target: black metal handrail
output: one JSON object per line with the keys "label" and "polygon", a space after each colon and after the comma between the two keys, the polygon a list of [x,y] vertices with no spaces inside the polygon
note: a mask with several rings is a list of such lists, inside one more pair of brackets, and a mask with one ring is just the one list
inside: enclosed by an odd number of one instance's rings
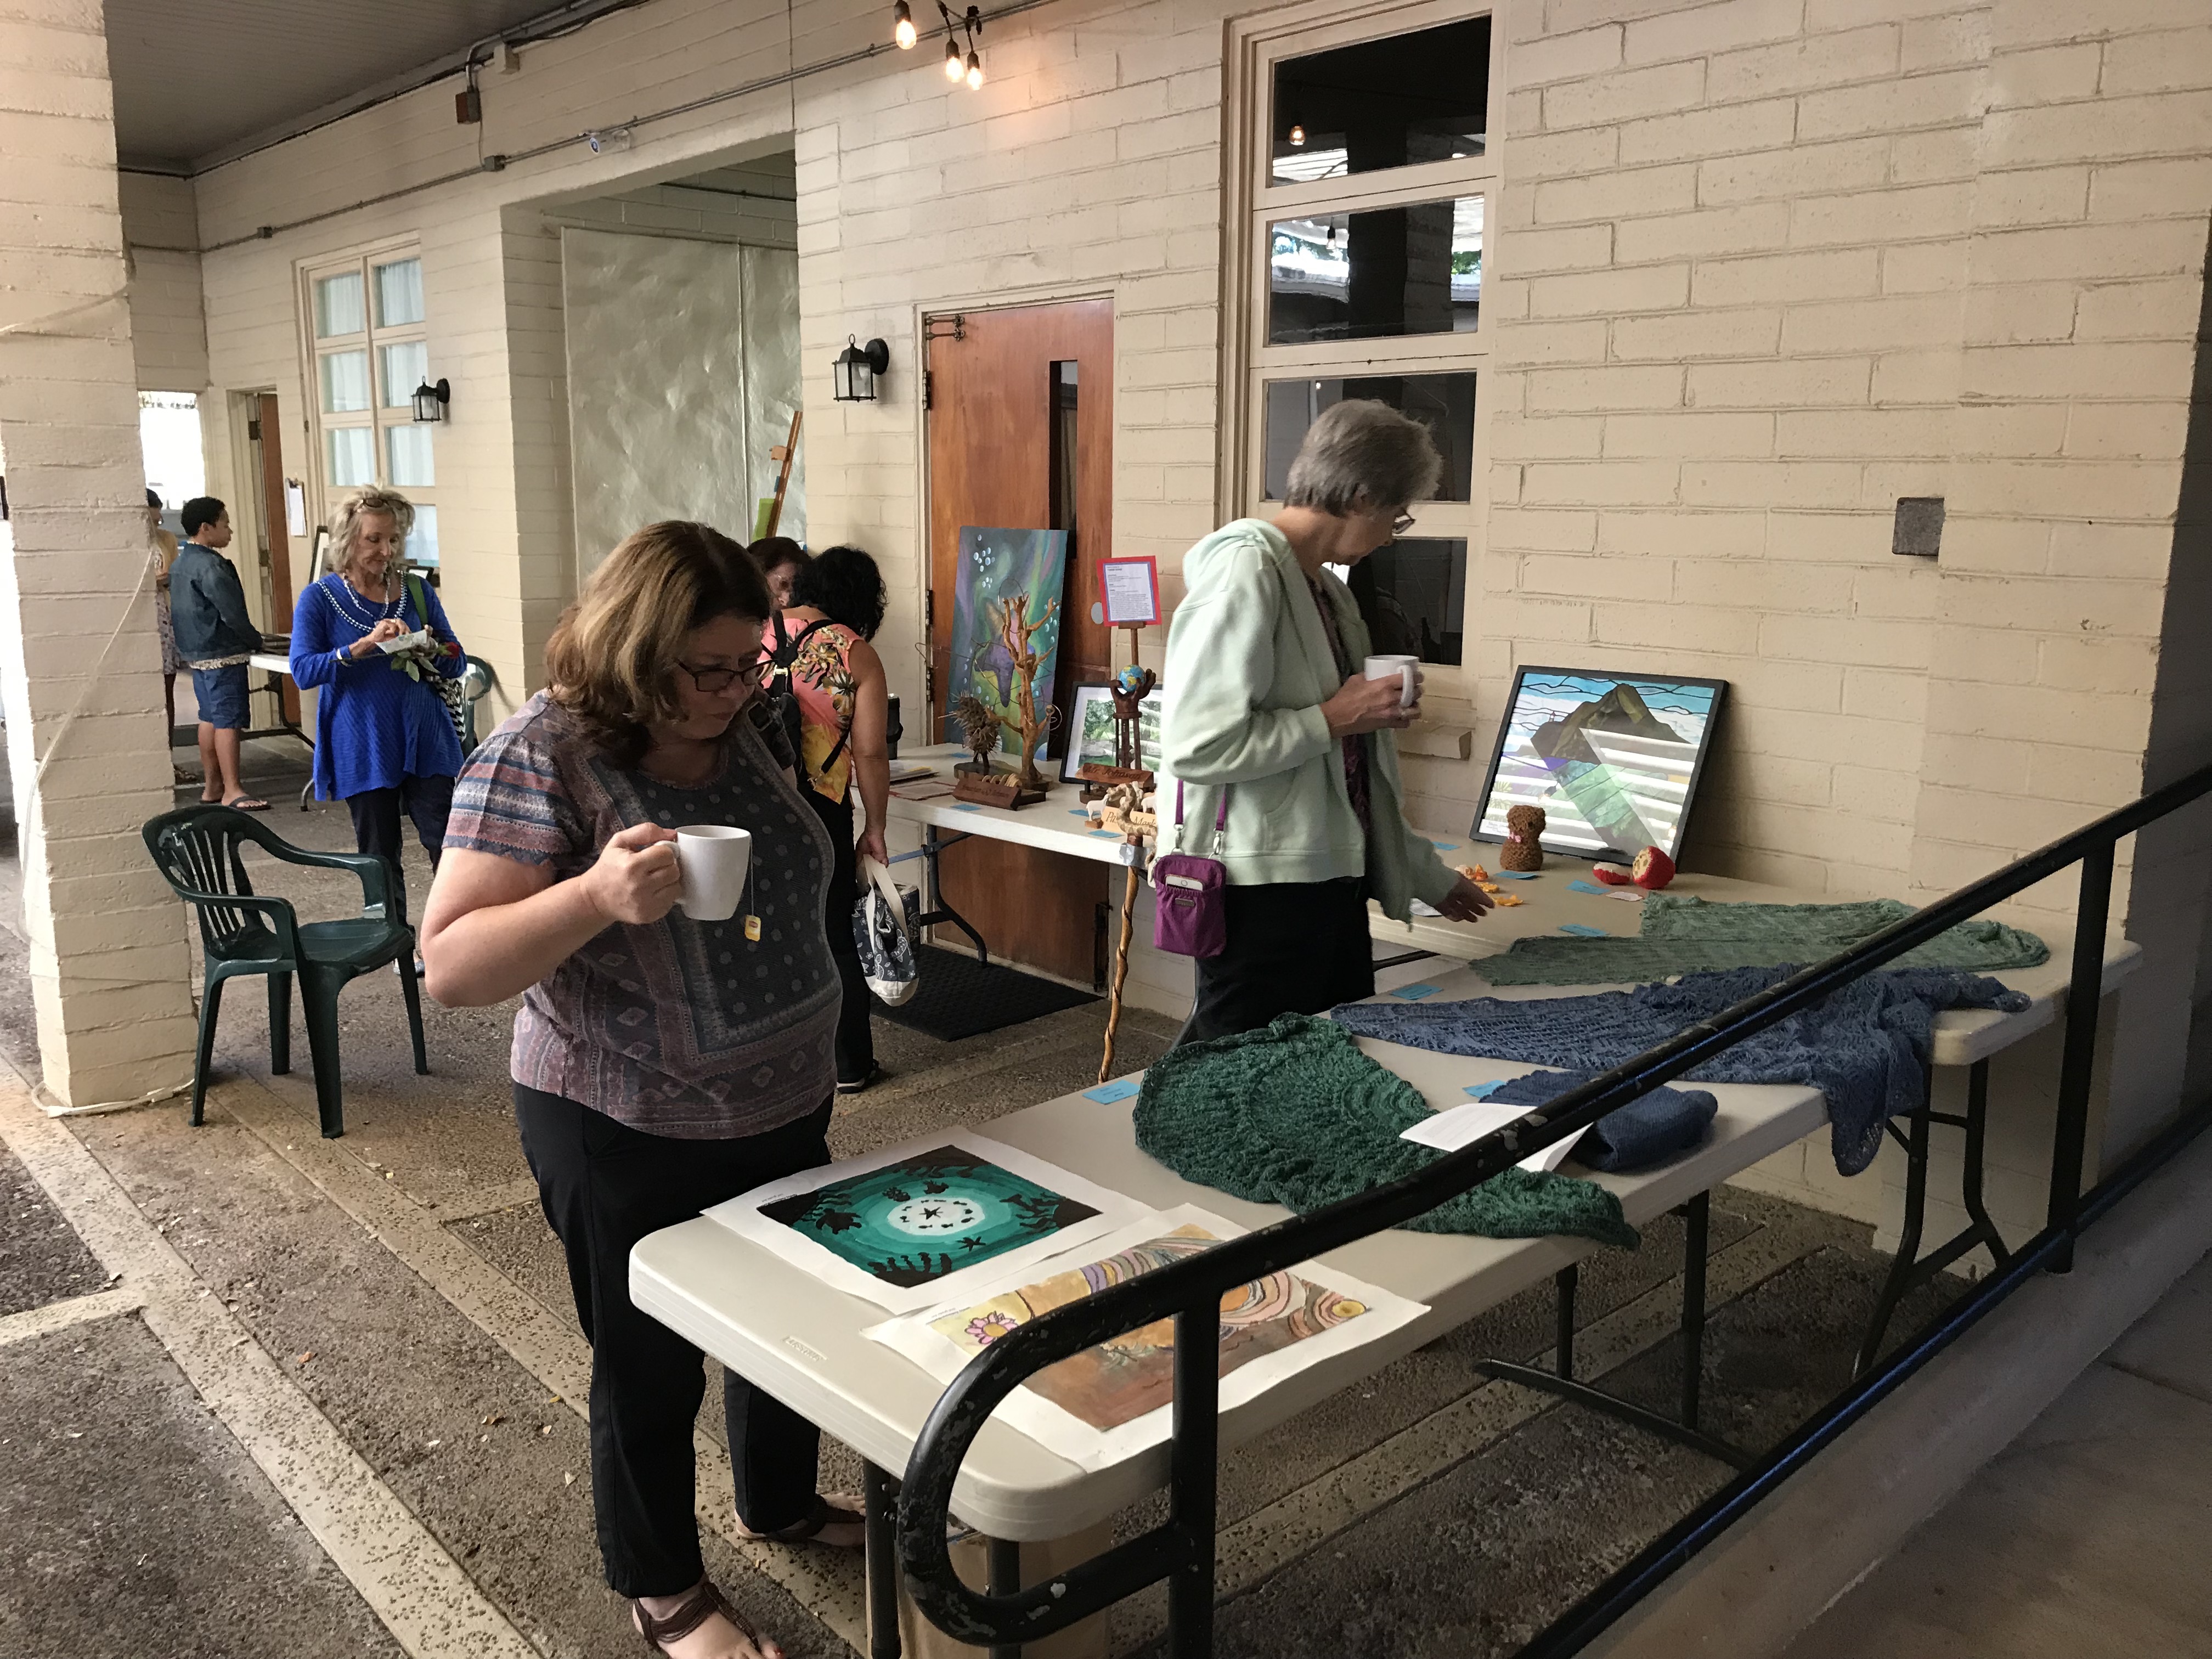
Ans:
{"label": "black metal handrail", "polygon": [[[1217,1352],[1219,1295],[1426,1212],[1926,941],[2077,862],[2083,864],[2066,1013],[2047,1228],[2035,1245],[2039,1267],[2066,1272],[2080,1223],[2080,1189],[2115,848],[2120,839],[2212,791],[2212,766],[2206,766],[2016,861],[1556,1097],[1542,1109],[1398,1181],[1240,1237],[1054,1310],[1004,1335],[969,1362],[938,1401],[916,1441],[898,1504],[898,1555],[918,1607],[940,1628],[962,1641],[1002,1646],[1041,1639],[1158,1580],[1169,1580],[1171,1651],[1181,1659],[1209,1653],[1212,1616],[1218,1369],[1189,1358]],[[952,1569],[946,1529],[955,1480],[969,1447],[998,1404],[1035,1372],[1113,1336],[1171,1316],[1176,1320],[1170,1518],[1160,1526],[1033,1587],[988,1595],[969,1588]],[[1894,1383],[1895,1359],[1859,1380],[1842,1400]]]}

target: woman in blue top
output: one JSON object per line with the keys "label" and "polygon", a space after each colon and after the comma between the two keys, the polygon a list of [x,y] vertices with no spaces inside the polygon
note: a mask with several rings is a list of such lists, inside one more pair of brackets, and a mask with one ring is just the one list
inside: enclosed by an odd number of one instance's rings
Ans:
{"label": "woman in blue top", "polygon": [[[301,592],[292,623],[290,672],[297,685],[319,690],[313,780],[319,797],[347,801],[361,850],[400,863],[402,811],[411,819],[434,870],[440,860],[456,778],[465,758],[453,724],[429,677],[459,678],[467,663],[434,589],[405,575],[403,549],[415,512],[404,496],[373,487],[349,498],[332,524],[332,571]],[[395,656],[380,649],[383,642],[427,629],[432,643]]]}

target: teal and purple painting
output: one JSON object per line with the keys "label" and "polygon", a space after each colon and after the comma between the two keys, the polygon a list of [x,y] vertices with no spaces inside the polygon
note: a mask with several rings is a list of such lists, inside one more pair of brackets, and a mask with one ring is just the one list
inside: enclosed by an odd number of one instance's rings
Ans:
{"label": "teal and purple painting", "polygon": [[[999,635],[998,606],[1004,599],[1021,602],[1025,620],[1036,621],[1064,593],[1067,544],[1065,531],[963,526],[959,532],[947,690],[944,706],[948,709],[971,691],[995,714],[1014,709],[1017,690],[1012,659]],[[1035,705],[1041,713],[1052,704],[1061,617],[1056,615],[1031,638],[1039,658],[1031,686]],[[948,712],[945,719],[945,741],[961,742],[960,728]],[[1001,750],[1018,754],[1017,740],[1001,727]]]}
{"label": "teal and purple painting", "polygon": [[902,1288],[914,1288],[1092,1218],[1097,1210],[949,1145],[913,1155],[856,1176],[760,1206],[759,1213],[798,1232],[876,1279]]}

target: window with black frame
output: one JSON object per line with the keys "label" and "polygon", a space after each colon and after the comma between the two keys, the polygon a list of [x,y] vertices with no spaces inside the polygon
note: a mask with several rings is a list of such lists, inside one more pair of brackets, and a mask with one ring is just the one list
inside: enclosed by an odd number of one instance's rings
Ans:
{"label": "window with black frame", "polygon": [[[1377,400],[1426,426],[1443,463],[1433,497],[1409,505],[1417,526],[1356,568],[1351,580],[1378,653],[1413,654],[1440,669],[1466,666],[1470,558],[1480,546],[1484,448],[1478,387],[1489,343],[1482,324],[1486,216],[1500,163],[1490,135],[1492,20],[1484,15],[1433,22],[1433,8],[1419,27],[1390,29],[1387,13],[1360,27],[1334,21],[1268,40],[1247,88],[1251,309],[1243,328],[1246,496],[1263,516],[1282,500],[1292,458],[1319,414],[1345,399]],[[1449,674],[1433,688],[1448,696],[1467,695]]]}

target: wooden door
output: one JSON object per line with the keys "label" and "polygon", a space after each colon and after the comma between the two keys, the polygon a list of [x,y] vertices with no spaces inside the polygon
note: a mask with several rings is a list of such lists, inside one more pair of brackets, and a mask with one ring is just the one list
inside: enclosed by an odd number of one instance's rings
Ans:
{"label": "wooden door", "polygon": [[[292,579],[278,399],[272,392],[258,394],[250,433],[257,453],[260,501],[259,519],[265,544],[262,550],[269,580],[269,633],[289,635],[296,599]],[[283,720],[297,726],[301,717],[299,692],[287,676],[279,683]]]}
{"label": "wooden door", "polygon": [[[932,624],[928,730],[941,741],[945,727],[956,570],[962,526],[1063,529],[1070,532],[1054,702],[1066,720],[1076,684],[1106,680],[1112,672],[1110,630],[1090,617],[1097,593],[1096,560],[1111,552],[1113,329],[1110,301],[1091,301],[963,313],[957,340],[949,318],[936,319],[928,348]],[[994,955],[1080,981],[1094,978],[1107,881],[1103,866],[975,838],[946,851],[939,863],[945,898],[981,932]],[[1066,740],[1064,727],[1047,745],[1057,756]]]}

